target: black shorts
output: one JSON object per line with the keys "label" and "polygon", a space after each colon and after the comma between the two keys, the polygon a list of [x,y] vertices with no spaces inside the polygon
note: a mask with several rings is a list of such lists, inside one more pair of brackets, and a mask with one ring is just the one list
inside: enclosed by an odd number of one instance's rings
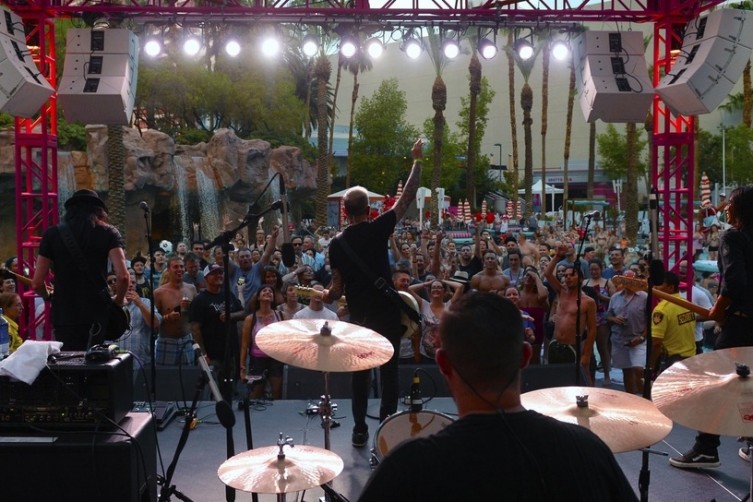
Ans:
{"label": "black shorts", "polygon": [[252,356],[249,375],[263,375],[266,373],[266,378],[278,377],[282,378],[284,365],[283,363],[272,358],[268,357],[256,357]]}

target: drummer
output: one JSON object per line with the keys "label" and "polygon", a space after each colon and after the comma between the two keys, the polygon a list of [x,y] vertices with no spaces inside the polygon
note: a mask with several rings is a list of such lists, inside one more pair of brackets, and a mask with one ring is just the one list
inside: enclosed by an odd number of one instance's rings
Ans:
{"label": "drummer", "polygon": [[560,500],[637,501],[636,495],[607,445],[587,428],[559,421],[522,407],[520,399],[520,374],[531,358],[532,348],[523,338],[523,326],[520,312],[512,302],[494,294],[473,292],[463,296],[444,314],[440,326],[441,347],[436,350],[436,360],[457,405],[459,419],[431,437],[413,439],[395,447],[381,462],[362,492],[359,501],[410,500],[498,500],[501,495],[510,500]]}
{"label": "drummer", "polygon": [[[719,295],[708,316],[721,325],[722,329],[717,339],[715,349],[722,349],[749,346],[753,346],[753,295],[749,294],[753,286],[753,185],[737,188],[730,194],[729,203],[725,206],[728,223],[732,226],[721,235],[718,265],[721,278]],[[705,433],[699,432],[692,448],[681,456],[670,459],[670,465],[681,468],[702,468],[717,467],[721,465],[718,454],[719,436]],[[741,448],[738,455],[745,460],[750,461],[750,451],[746,448]]]}

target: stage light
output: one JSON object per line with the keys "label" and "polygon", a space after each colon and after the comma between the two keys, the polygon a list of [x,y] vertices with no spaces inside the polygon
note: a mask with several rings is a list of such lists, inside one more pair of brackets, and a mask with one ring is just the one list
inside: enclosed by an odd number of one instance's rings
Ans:
{"label": "stage light", "polygon": [[516,53],[521,60],[526,61],[530,59],[534,54],[534,49],[532,45],[528,40],[524,39],[517,39],[514,44],[514,49]]}
{"label": "stage light", "polygon": [[313,35],[308,35],[303,39],[302,46],[302,52],[308,57],[313,57],[318,52],[319,48],[319,41],[317,37]]}
{"label": "stage light", "polygon": [[262,52],[265,56],[270,58],[276,56],[280,51],[280,43],[278,39],[273,35],[265,38],[262,42],[261,48]]}
{"label": "stage light", "polygon": [[367,40],[364,45],[367,53],[373,59],[380,58],[384,51],[384,46],[380,40],[375,38],[370,38],[372,39]]}
{"label": "stage light", "polygon": [[228,41],[225,46],[225,50],[227,54],[231,57],[237,57],[239,54],[241,49],[240,45],[237,41],[233,39]]}
{"label": "stage light", "polygon": [[358,45],[356,40],[352,37],[348,36],[341,37],[340,52],[342,56],[348,59],[354,56],[358,50]]}
{"label": "stage light", "polygon": [[553,57],[557,60],[562,61],[566,60],[570,56],[570,51],[569,47],[567,43],[561,40],[557,40],[552,44],[551,49],[551,53]]}
{"label": "stage light", "polygon": [[201,43],[197,37],[192,36],[185,40],[183,46],[183,50],[186,55],[190,56],[194,56],[198,54],[201,48]]}
{"label": "stage light", "polygon": [[452,39],[444,40],[443,47],[443,52],[446,58],[451,60],[456,58],[459,54],[460,49],[458,44],[456,40]]}
{"label": "stage light", "polygon": [[417,59],[421,55],[422,51],[421,42],[417,39],[410,36],[408,38],[404,39],[401,45],[401,49],[409,58],[413,59]]}
{"label": "stage light", "polygon": [[479,41],[478,50],[482,57],[487,60],[491,60],[496,56],[497,52],[497,48],[495,44],[487,38],[484,38]]}
{"label": "stage light", "polygon": [[150,57],[156,57],[160,54],[162,49],[162,45],[160,41],[156,39],[151,39],[146,42],[144,49],[145,53]]}

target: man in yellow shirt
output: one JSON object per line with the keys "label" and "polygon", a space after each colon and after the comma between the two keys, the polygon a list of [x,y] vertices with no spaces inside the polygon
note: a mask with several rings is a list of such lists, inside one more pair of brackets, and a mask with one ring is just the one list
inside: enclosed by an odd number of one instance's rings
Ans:
{"label": "man in yellow shirt", "polygon": [[[652,316],[652,347],[651,368],[656,368],[660,356],[664,353],[664,360],[661,368],[662,370],[676,362],[696,355],[695,332],[695,314],[685,308],[662,299],[653,311]],[[663,284],[657,288],[680,299],[683,299],[679,292],[679,277],[671,272],[666,272]]]}

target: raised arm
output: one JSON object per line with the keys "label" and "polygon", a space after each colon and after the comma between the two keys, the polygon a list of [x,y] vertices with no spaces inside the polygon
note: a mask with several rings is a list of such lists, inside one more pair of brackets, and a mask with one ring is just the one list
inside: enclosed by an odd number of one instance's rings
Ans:
{"label": "raised arm", "polygon": [[401,195],[395,203],[393,207],[398,221],[404,218],[408,208],[416,196],[417,190],[419,186],[422,168],[421,161],[422,155],[422,142],[419,138],[414,144],[411,151],[413,160],[412,168],[405,184]]}

